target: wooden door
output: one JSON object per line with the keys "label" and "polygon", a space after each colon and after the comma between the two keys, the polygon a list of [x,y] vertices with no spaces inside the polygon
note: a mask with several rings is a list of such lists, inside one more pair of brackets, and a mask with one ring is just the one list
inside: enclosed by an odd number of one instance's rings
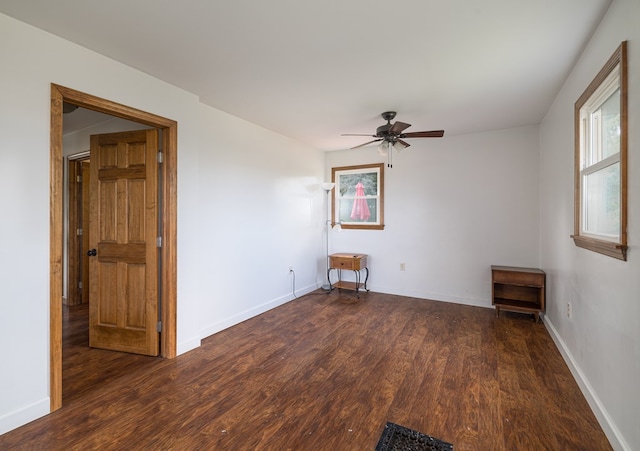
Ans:
{"label": "wooden door", "polygon": [[89,257],[86,250],[90,249],[89,233],[90,227],[89,219],[90,193],[90,160],[83,160],[81,164],[82,196],[81,215],[81,221],[83,233],[82,236],[82,241],[80,260],[80,272],[82,284],[81,295],[81,302],[85,303],[89,302]]}
{"label": "wooden door", "polygon": [[84,186],[82,182],[82,160],[70,159],[68,163],[68,232],[67,252],[68,260],[67,285],[67,295],[63,302],[70,306],[80,304],[86,301],[86,297],[82,296],[84,287],[79,283],[82,282],[81,269],[84,254],[82,246],[83,244],[83,238],[88,237],[88,228],[84,228],[84,234],[82,234],[83,229],[82,216],[82,198]]}
{"label": "wooden door", "polygon": [[158,249],[155,241],[158,234],[157,193],[157,166],[158,138],[156,129],[91,136],[91,151],[89,251],[92,255],[89,260],[89,306],[90,347],[158,356]]}

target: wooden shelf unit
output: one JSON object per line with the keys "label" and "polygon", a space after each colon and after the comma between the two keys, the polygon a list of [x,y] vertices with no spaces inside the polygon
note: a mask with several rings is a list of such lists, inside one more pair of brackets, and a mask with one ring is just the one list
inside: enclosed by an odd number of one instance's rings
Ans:
{"label": "wooden shelf unit", "polygon": [[505,266],[491,266],[492,274],[492,305],[494,305],[498,316],[501,309],[506,310],[534,314],[537,323],[539,320],[539,313],[545,311],[545,294],[546,274],[541,269]]}
{"label": "wooden shelf unit", "polygon": [[[369,273],[367,265],[367,254],[355,254],[338,253],[329,255],[329,268],[327,276],[331,288],[354,290],[359,298],[359,292],[362,287],[367,291],[366,284],[368,279]],[[354,271],[355,277],[355,282],[347,281],[342,281],[342,270],[349,270]],[[330,280],[330,276],[331,270],[337,270],[338,274],[338,281],[332,284]],[[364,281],[361,281],[361,272],[363,269],[366,273]]]}

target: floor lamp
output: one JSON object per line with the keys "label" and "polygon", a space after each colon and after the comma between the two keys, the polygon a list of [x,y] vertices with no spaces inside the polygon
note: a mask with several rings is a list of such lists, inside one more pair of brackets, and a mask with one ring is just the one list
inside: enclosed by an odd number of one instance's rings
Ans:
{"label": "floor lamp", "polygon": [[325,263],[324,282],[322,285],[322,289],[326,291],[331,291],[331,285],[328,278],[329,264],[329,250],[328,237],[330,226],[329,228],[330,220],[328,214],[328,209],[330,204],[329,199],[329,195],[331,191],[334,187],[335,183],[326,182],[321,185],[323,190],[326,192],[325,219],[325,224],[326,228],[325,235]]}

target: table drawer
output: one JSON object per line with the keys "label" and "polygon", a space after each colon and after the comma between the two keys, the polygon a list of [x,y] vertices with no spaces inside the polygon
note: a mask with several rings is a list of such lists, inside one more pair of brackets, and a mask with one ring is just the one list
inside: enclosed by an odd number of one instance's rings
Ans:
{"label": "table drawer", "polygon": [[358,270],[366,268],[366,257],[359,258],[349,257],[334,256],[330,256],[330,267],[332,268],[350,270]]}

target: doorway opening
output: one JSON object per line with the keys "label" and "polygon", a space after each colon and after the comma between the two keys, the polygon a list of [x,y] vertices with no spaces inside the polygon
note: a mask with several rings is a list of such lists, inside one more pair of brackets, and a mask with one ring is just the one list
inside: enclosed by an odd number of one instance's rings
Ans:
{"label": "doorway opening", "polygon": [[169,119],[55,84],[51,84],[50,180],[50,388],[51,412],[62,407],[62,306],[63,284],[63,169],[64,165],[63,148],[63,103],[74,105],[150,126],[160,131],[163,148],[163,163],[160,170],[164,181],[160,195],[161,209],[161,235],[162,251],[159,263],[162,270],[161,290],[163,295],[160,302],[162,329],[160,340],[160,356],[172,359],[176,354],[177,253],[176,255],[177,191],[177,122]]}
{"label": "doorway opening", "polygon": [[63,303],[68,306],[72,306],[89,302],[89,295],[89,260],[86,252],[89,248],[88,237],[89,184],[90,170],[90,160],[88,151],[67,157],[67,198],[66,221],[68,225],[67,229],[66,256],[66,275],[63,280],[63,289],[66,281],[66,297],[63,296]]}

